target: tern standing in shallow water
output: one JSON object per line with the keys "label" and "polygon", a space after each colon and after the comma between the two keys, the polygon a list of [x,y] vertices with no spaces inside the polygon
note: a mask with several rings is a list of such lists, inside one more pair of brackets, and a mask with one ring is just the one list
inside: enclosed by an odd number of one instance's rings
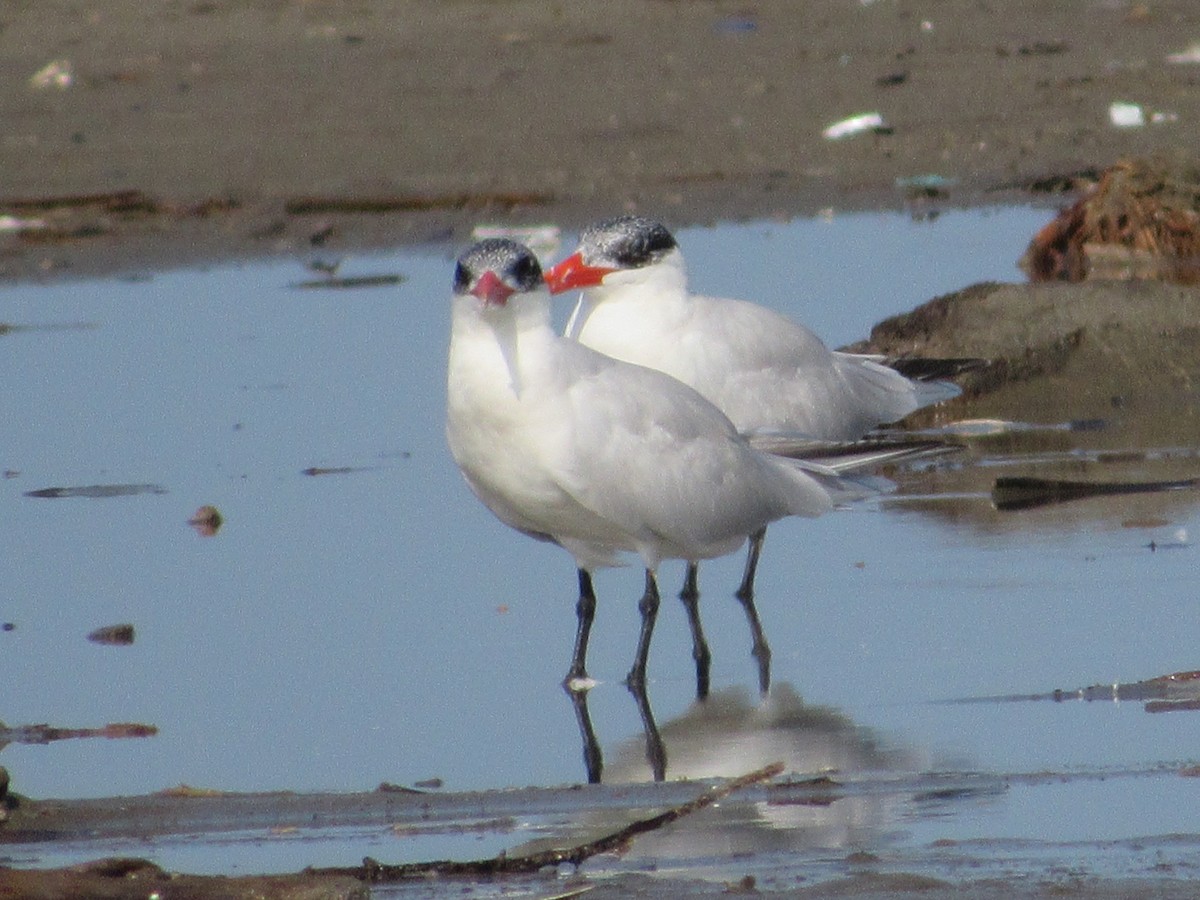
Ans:
{"label": "tern standing in shallow water", "polygon": [[643,686],[650,641],[659,603],[655,572],[662,559],[683,559],[690,563],[730,553],[770,522],[789,515],[815,516],[827,511],[846,486],[831,470],[773,456],[752,448],[725,415],[693,389],[658,371],[617,361],[556,334],[551,325],[550,298],[537,260],[527,248],[509,240],[493,239],[476,244],[460,255],[454,277],[448,373],[447,437],[451,451],[473,492],[503,522],[532,537],[557,543],[574,555],[579,580],[578,623],[573,657],[565,684],[580,686],[586,682],[586,649],[596,603],[590,573],[598,566],[617,565],[622,552],[637,552],[645,566],[645,591],[639,604],[642,621],[635,661],[626,681],[632,689]]}
{"label": "tern standing in shallow water", "polygon": [[[879,425],[895,422],[922,406],[957,396],[958,388],[950,383],[913,381],[870,357],[830,351],[812,330],[772,310],[748,301],[701,296],[689,293],[682,253],[670,232],[660,223],[637,216],[622,216],[593,224],[582,232],[577,251],[545,273],[552,293],[583,290],[567,327],[567,336],[614,358],[660,370],[694,388],[726,414],[743,434],[787,432],[817,440],[855,441]],[[753,653],[759,664],[760,690],[768,690],[770,654],[754,604],[753,583],[766,525],[752,534],[744,575],[736,595],[745,608],[754,639]],[[709,652],[699,620],[697,565],[690,564],[681,595],[691,624],[699,694],[706,693]]]}

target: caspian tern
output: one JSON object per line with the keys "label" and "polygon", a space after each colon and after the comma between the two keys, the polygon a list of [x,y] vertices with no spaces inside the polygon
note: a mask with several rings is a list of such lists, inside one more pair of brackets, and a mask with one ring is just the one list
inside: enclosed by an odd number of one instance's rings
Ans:
{"label": "caspian tern", "polygon": [[510,240],[490,239],[475,244],[459,257],[454,278],[448,373],[447,437],[451,452],[473,492],[504,523],[534,538],[555,542],[573,554],[578,571],[577,634],[566,686],[586,684],[586,650],[596,603],[591,574],[594,568],[619,564],[622,552],[637,552],[645,566],[645,591],[639,604],[642,621],[635,661],[626,682],[632,689],[644,685],[647,654],[659,602],[655,571],[663,559],[682,559],[692,563],[730,553],[770,522],[789,515],[814,517],[830,509],[841,493],[862,494],[824,467],[784,459],[753,448],[724,414],[691,388],[658,371],[618,361],[558,335],[551,325],[550,298],[537,260],[527,248]]}
{"label": "caspian tern", "polygon": [[[784,315],[748,301],[701,296],[689,293],[682,253],[671,233],[660,223],[637,216],[622,216],[593,224],[582,231],[577,251],[545,273],[552,294],[577,289],[583,291],[567,326],[566,336],[614,358],[657,369],[694,388],[724,412],[750,438],[787,432],[827,441],[857,440],[878,425],[895,422],[922,406],[958,395],[952,383],[912,381],[873,358],[829,350],[814,332]],[[753,582],[766,529],[752,534],[744,575],[736,595],[746,609],[763,694],[769,685],[769,652],[754,605]],[[691,565],[681,593],[692,629],[700,695],[706,692],[709,653],[699,621],[697,568]]]}

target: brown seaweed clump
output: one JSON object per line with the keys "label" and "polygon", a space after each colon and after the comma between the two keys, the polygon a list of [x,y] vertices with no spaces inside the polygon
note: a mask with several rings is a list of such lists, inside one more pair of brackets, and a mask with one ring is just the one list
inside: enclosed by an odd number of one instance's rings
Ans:
{"label": "brown seaweed clump", "polygon": [[1031,281],[1156,279],[1187,284],[1200,283],[1200,162],[1124,159],[1103,172],[1094,186],[1035,235],[1019,263]]}

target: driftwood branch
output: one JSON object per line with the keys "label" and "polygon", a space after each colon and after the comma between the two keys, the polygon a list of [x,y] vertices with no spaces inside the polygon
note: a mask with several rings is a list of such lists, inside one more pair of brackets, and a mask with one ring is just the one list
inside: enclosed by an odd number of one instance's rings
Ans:
{"label": "driftwood branch", "polygon": [[686,803],[669,809],[652,817],[637,820],[615,832],[570,848],[556,849],[520,856],[501,855],[487,859],[464,861],[447,860],[390,865],[366,857],[361,866],[314,868],[303,870],[306,875],[351,877],[370,882],[384,882],[431,876],[460,877],[529,874],[546,867],[567,863],[578,865],[593,856],[625,847],[636,837],[663,827],[685,816],[703,809],[748,786],[765,781],[781,773],[784,767],[782,763],[775,763],[730,781],[705,793]]}

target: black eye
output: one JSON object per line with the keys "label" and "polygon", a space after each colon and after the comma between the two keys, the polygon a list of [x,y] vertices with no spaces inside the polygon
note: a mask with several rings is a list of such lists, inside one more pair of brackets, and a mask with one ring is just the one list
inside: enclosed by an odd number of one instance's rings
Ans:
{"label": "black eye", "polygon": [[466,269],[460,261],[455,268],[453,284],[453,291],[457,294],[462,294],[468,292],[470,288],[470,277]]}
{"label": "black eye", "polygon": [[542,272],[536,258],[524,252],[516,262],[513,269],[515,284],[520,290],[527,291],[536,288],[542,279]]}
{"label": "black eye", "polygon": [[654,222],[646,234],[646,250],[648,254],[658,258],[676,247],[676,242],[668,230],[660,224]]}

